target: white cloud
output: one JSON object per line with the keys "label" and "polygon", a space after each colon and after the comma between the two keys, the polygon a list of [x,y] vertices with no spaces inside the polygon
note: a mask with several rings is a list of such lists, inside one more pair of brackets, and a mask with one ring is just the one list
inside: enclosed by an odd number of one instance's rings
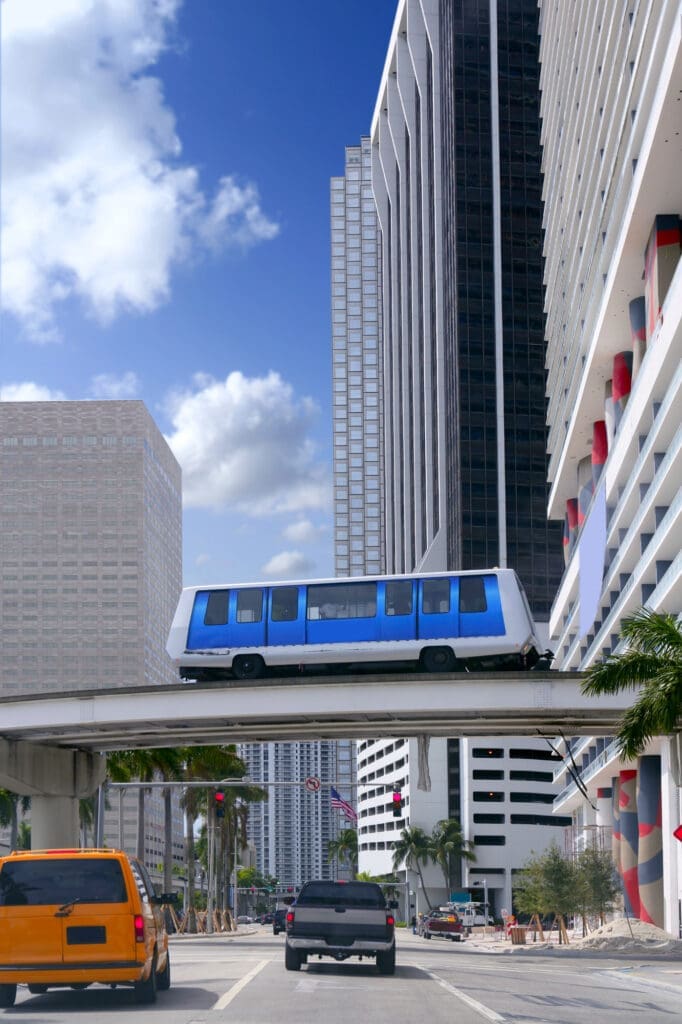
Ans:
{"label": "white cloud", "polygon": [[135,397],[139,392],[140,383],[136,373],[132,370],[120,375],[108,374],[98,374],[92,378],[91,389],[94,399],[126,399]]}
{"label": "white cloud", "polygon": [[65,394],[58,390],[51,389],[33,382],[20,382],[0,386],[0,401],[7,402],[52,401],[61,401],[66,400]]}
{"label": "white cloud", "polygon": [[205,375],[195,376],[195,390],[170,397],[168,405],[174,431],[166,438],[183,470],[183,490],[185,505],[219,510],[232,509],[253,516],[328,508],[330,494],[328,466],[321,461],[309,434],[318,411],[311,399],[295,399],[291,386],[273,371],[263,378],[248,378],[237,371],[220,381]]}
{"label": "white cloud", "polygon": [[3,86],[2,148],[2,262],[3,308],[16,316],[35,340],[56,338],[55,307],[64,299],[77,296],[94,316],[105,323],[123,310],[150,311],[168,298],[172,266],[200,245],[249,245],[274,237],[279,228],[262,212],[256,187],[248,182],[239,186],[231,175],[221,178],[215,199],[209,203],[201,190],[196,169],[180,163],[181,144],[159,79],[148,72],[168,45],[180,0],[4,0],[2,46]]}
{"label": "white cloud", "polygon": [[270,580],[281,580],[306,578],[314,569],[315,563],[299,551],[283,551],[270,559],[262,568],[264,576]]}
{"label": "white cloud", "polygon": [[293,543],[302,544],[314,544],[325,538],[328,532],[327,526],[315,526],[309,519],[303,519],[291,524],[283,529],[282,534],[285,539]]}

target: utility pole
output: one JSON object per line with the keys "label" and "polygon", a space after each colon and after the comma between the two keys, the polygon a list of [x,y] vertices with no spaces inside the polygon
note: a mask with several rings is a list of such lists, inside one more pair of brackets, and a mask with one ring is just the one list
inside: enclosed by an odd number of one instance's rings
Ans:
{"label": "utility pole", "polygon": [[208,934],[213,934],[214,886],[214,835],[215,831],[214,824],[214,811],[211,798],[211,791],[207,795],[207,849],[208,871],[207,912],[207,916],[206,929]]}

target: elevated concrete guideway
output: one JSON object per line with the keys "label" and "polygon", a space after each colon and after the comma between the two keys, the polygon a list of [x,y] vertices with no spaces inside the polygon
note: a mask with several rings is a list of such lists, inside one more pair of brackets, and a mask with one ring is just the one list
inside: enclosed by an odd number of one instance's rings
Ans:
{"label": "elevated concrete guideway", "polygon": [[624,711],[632,703],[632,693],[591,699],[581,694],[581,674],[553,671],[496,673],[315,676],[310,675],[245,682],[189,683],[143,690],[84,691],[55,695],[0,699],[0,739],[90,751],[251,741],[300,740],[394,736],[557,735],[560,731],[570,735],[612,735]]}

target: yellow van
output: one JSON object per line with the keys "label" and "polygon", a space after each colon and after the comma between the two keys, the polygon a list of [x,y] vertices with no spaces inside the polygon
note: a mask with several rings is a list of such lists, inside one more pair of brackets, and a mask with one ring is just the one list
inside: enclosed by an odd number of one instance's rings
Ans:
{"label": "yellow van", "polygon": [[0,859],[0,1007],[11,1007],[15,1002],[17,984],[26,984],[32,994],[41,993],[52,987],[84,988],[91,984],[133,985],[137,1003],[155,1002],[157,989],[169,989],[171,980],[168,940],[161,903],[172,901],[172,894],[157,896],[144,864],[120,851],[108,849],[59,849],[15,852]]}

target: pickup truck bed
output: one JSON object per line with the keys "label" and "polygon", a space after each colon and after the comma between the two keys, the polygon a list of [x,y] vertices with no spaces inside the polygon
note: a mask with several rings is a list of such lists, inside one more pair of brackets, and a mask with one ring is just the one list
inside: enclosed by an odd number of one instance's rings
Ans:
{"label": "pickup truck bed", "polygon": [[372,882],[356,882],[311,881],[304,884],[295,902],[289,909],[286,916],[285,966],[287,970],[299,970],[311,955],[329,956],[340,962],[352,956],[375,958],[380,974],[391,974],[395,973],[395,950],[394,917],[387,907],[381,887]]}
{"label": "pickup truck bed", "polygon": [[464,928],[461,920],[457,914],[434,911],[424,919],[422,927],[422,934],[424,938],[430,939],[434,936],[444,937],[453,941],[464,941]]}

